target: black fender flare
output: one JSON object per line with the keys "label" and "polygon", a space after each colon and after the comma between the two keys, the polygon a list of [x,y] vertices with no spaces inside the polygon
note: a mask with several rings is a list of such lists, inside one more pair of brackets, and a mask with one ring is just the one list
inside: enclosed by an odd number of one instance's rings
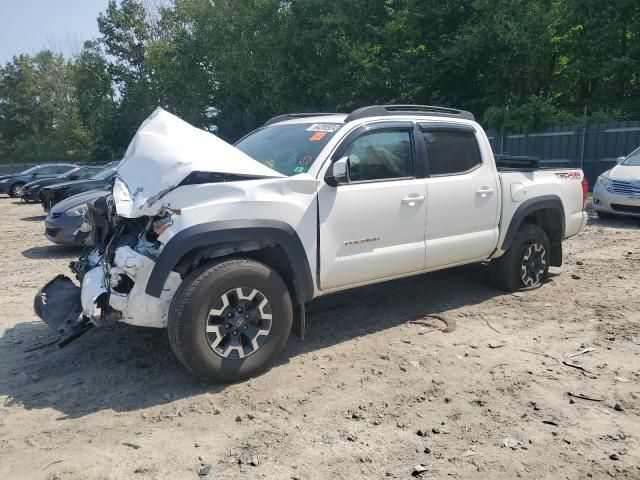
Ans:
{"label": "black fender flare", "polygon": [[545,195],[524,201],[516,210],[512,218],[506,234],[500,249],[506,251],[510,248],[517,233],[526,217],[538,210],[545,209],[552,209],[558,212],[560,219],[559,232],[560,230],[560,237],[554,245],[552,242],[552,248],[560,246],[565,234],[565,216],[564,207],[561,199],[556,195]]}
{"label": "black fender flare", "polygon": [[168,276],[181,259],[189,252],[199,248],[218,244],[251,241],[267,241],[279,245],[287,256],[294,275],[294,283],[298,300],[302,305],[313,297],[314,287],[310,266],[302,243],[297,233],[291,226],[284,222],[273,220],[231,220],[209,222],[189,227],[179,232],[169,240],[162,250],[151,273],[145,289],[146,294],[156,298],[160,297]]}

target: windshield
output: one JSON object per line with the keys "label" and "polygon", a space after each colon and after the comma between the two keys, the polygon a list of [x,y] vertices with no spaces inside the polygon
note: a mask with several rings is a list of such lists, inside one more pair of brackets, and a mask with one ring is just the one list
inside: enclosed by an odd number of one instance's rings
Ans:
{"label": "windshield", "polygon": [[268,167],[284,175],[291,176],[307,172],[320,152],[342,125],[338,123],[307,123],[303,124],[297,124],[275,125],[260,129],[250,134],[235,145],[239,150]]}
{"label": "windshield", "polygon": [[40,166],[35,166],[21,172],[20,173],[19,175],[23,175],[33,173],[43,167]]}
{"label": "windshield", "polygon": [[622,163],[622,165],[635,166],[640,166],[640,149],[637,149],[628,156]]}
{"label": "windshield", "polygon": [[115,173],[116,169],[107,169],[97,174],[90,178],[92,180],[101,180],[106,179],[111,176]]}

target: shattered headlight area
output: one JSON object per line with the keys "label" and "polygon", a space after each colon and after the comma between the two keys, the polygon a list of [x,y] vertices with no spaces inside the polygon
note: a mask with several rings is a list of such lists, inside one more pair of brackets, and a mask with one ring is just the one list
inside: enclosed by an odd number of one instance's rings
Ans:
{"label": "shattered headlight area", "polygon": [[78,230],[77,235],[91,235],[94,247],[83,254],[78,261],[71,262],[70,267],[81,287],[77,286],[70,278],[60,275],[43,287],[36,296],[34,308],[39,317],[65,338],[75,338],[92,326],[106,326],[118,321],[134,325],[152,327],[166,327],[169,307],[174,294],[181,282],[180,274],[173,272],[168,278],[160,298],[151,297],[144,292],[162,246],[157,238],[172,224],[172,218],[181,212],[163,208],[153,217],[125,218],[117,215],[112,195],[106,195],[87,205],[82,227]]}

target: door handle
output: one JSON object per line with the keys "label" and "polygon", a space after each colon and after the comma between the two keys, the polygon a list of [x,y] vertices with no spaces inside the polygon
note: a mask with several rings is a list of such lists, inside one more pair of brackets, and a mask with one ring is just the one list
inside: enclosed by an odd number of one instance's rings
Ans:
{"label": "door handle", "polygon": [[494,191],[491,187],[485,186],[483,187],[482,187],[478,190],[476,192],[477,195],[483,198],[487,197],[493,194],[495,192]]}
{"label": "door handle", "polygon": [[413,206],[424,201],[426,197],[421,195],[413,194],[406,197],[401,200],[401,203],[406,205]]}

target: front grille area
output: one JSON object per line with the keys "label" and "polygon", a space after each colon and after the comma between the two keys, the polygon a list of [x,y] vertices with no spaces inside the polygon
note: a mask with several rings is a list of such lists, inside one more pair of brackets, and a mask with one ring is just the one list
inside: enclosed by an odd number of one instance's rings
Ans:
{"label": "front grille area", "polygon": [[614,180],[610,180],[613,191],[617,194],[640,198],[640,185],[625,181]]}
{"label": "front grille area", "polygon": [[640,214],[640,206],[625,205],[617,204],[611,204],[612,209],[613,209],[617,211],[627,213]]}

